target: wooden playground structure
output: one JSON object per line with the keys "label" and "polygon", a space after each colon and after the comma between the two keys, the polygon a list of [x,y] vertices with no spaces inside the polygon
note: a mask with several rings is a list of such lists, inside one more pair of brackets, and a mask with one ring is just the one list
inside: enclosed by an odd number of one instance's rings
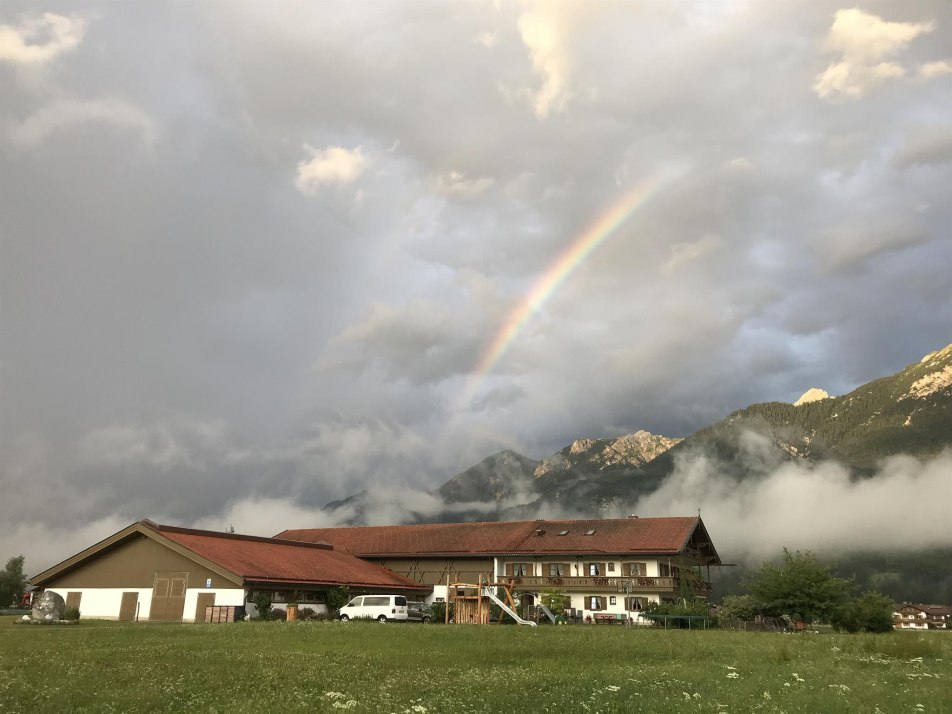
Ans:
{"label": "wooden playground structure", "polygon": [[[454,611],[453,622],[457,624],[490,624],[491,605],[494,601],[503,613],[513,619],[519,624],[536,625],[536,623],[522,618],[517,614],[517,606],[512,595],[512,581],[490,582],[488,575],[485,580],[481,574],[477,584],[456,582],[447,584],[447,606],[445,610],[446,624],[450,622],[450,609]],[[504,594],[502,598],[497,594],[501,589]],[[501,613],[499,622],[503,622]]]}

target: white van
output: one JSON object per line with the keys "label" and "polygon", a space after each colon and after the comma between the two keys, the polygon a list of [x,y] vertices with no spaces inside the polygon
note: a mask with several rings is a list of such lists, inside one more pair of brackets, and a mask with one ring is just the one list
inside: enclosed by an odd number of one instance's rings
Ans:
{"label": "white van", "polygon": [[340,609],[340,621],[345,622],[353,618],[370,618],[382,623],[392,620],[407,620],[407,601],[404,596],[394,595],[363,595],[355,597],[346,605]]}

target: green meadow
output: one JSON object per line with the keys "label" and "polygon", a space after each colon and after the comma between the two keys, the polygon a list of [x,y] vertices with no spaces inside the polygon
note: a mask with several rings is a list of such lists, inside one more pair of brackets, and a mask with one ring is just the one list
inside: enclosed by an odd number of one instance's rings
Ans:
{"label": "green meadow", "polygon": [[879,712],[952,712],[952,633],[893,633],[882,635],[793,634],[633,629],[611,626],[520,627],[316,622],[213,625],[127,624],[87,621],[71,627],[14,625],[11,617],[0,619],[0,712],[389,712],[405,714],[488,712]]}

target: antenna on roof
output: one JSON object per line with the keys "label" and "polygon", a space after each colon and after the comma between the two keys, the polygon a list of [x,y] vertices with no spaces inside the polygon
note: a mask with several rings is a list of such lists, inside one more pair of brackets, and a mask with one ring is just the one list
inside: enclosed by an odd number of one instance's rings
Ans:
{"label": "antenna on roof", "polygon": [[701,507],[699,506],[697,510],[698,512],[698,517],[700,520],[701,516]]}

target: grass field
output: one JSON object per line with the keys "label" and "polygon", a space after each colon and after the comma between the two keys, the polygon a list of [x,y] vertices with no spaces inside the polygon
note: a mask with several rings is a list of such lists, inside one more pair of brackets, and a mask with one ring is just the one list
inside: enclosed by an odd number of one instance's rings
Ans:
{"label": "grass field", "polygon": [[85,621],[74,627],[13,625],[13,617],[0,619],[0,712],[95,712],[388,712],[407,714],[486,712],[910,712],[952,712],[952,633],[865,635],[746,633],[717,631],[631,630],[619,627],[589,626],[522,628],[507,626],[381,625],[373,623],[243,623],[228,625],[139,625]]}

